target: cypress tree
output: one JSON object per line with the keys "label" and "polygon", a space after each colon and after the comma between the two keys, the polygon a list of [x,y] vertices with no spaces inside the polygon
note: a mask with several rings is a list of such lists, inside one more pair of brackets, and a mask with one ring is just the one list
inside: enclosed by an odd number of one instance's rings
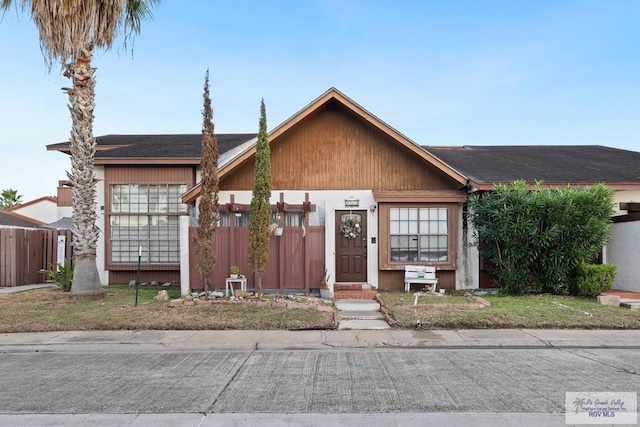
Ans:
{"label": "cypress tree", "polygon": [[264,99],[262,99],[260,112],[259,129],[256,147],[255,162],[255,175],[251,203],[249,232],[250,236],[248,259],[249,269],[257,275],[256,286],[256,293],[261,296],[262,290],[262,279],[268,259],[268,250],[271,232],[269,227],[271,215],[270,201],[272,181],[270,159],[270,149],[267,132],[266,112]]}
{"label": "cypress tree", "polygon": [[219,155],[216,137],[214,133],[213,115],[209,91],[209,72],[208,69],[205,76],[204,91],[203,125],[202,130],[201,193],[199,208],[198,228],[196,237],[197,259],[197,269],[204,282],[206,292],[208,293],[213,282],[213,272],[217,262],[213,247],[213,237],[219,223],[219,216],[218,212],[219,200],[218,196],[219,190],[219,180],[217,172]]}

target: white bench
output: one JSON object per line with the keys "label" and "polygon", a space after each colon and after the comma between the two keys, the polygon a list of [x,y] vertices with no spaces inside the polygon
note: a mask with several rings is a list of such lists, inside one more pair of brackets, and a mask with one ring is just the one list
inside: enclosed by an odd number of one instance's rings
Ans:
{"label": "white bench", "polygon": [[430,285],[431,289],[431,293],[435,293],[437,284],[436,269],[432,266],[406,265],[405,268],[405,274],[404,278],[405,292],[409,292],[411,283]]}

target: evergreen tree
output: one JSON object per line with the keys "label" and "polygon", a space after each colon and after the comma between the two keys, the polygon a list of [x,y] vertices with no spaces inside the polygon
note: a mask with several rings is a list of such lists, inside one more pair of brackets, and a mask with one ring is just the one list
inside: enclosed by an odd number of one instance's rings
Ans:
{"label": "evergreen tree", "polygon": [[213,272],[217,262],[216,256],[213,249],[213,237],[219,223],[219,216],[218,212],[219,200],[218,196],[219,190],[219,180],[217,172],[219,155],[216,137],[214,133],[214,125],[212,119],[213,114],[209,92],[209,73],[208,69],[205,76],[204,93],[203,125],[202,129],[201,196],[199,206],[199,225],[196,238],[197,258],[197,270],[203,279],[206,291],[208,294],[212,282]]}
{"label": "evergreen tree", "polygon": [[268,259],[268,250],[271,232],[269,227],[271,215],[270,201],[272,181],[270,159],[270,149],[267,132],[266,109],[262,99],[260,112],[259,129],[256,147],[255,162],[255,177],[251,203],[249,232],[250,238],[248,257],[248,268],[257,275],[256,286],[256,292],[259,296],[262,291],[262,279]]}

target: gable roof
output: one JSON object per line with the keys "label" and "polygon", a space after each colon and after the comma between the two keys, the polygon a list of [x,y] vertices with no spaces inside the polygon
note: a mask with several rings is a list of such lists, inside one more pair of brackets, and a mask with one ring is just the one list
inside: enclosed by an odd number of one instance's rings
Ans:
{"label": "gable roof", "polygon": [[[169,160],[176,164],[200,164],[201,156],[202,134],[198,134],[118,135],[108,135],[96,137],[96,146],[95,164],[126,164],[165,163]],[[240,134],[216,134],[219,152],[224,153],[254,138],[256,134],[244,133]],[[61,151],[70,155],[69,142],[48,145],[47,149],[51,151]]]}
{"label": "gable roof", "polygon": [[38,221],[16,213],[5,210],[0,211],[0,226],[21,227],[35,227],[39,226],[43,224],[43,222]]}
{"label": "gable roof", "polygon": [[22,203],[5,209],[4,212],[13,211],[19,210],[26,207],[43,202],[49,202],[53,203],[57,205],[57,198],[55,197],[49,196],[45,196],[39,198]]}
{"label": "gable roof", "polygon": [[[428,152],[422,147],[405,136],[366,110],[335,88],[330,89],[271,131],[268,135],[269,142],[272,146],[279,136],[285,133],[330,102],[337,102],[361,119],[370,124],[378,130],[391,138],[401,146],[407,149],[417,156],[439,169],[458,183],[464,184],[467,178]],[[257,139],[238,152],[236,156],[229,156],[226,162],[219,162],[218,177],[222,178],[237,167],[255,155]],[[200,192],[200,184],[198,184],[183,195],[183,202],[190,203],[198,197]]]}
{"label": "gable roof", "polygon": [[640,153],[597,145],[553,146],[482,146],[440,147],[424,146],[426,150],[456,170],[468,177],[472,186],[481,190],[491,190],[495,183],[509,183],[520,178],[532,183],[542,180],[546,186],[554,186],[571,184],[578,185],[589,185],[602,182],[616,190],[640,188]]}

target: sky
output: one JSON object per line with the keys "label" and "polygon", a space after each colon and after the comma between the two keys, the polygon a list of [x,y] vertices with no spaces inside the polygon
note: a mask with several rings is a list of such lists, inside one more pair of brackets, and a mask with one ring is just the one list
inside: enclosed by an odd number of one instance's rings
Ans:
{"label": "sky", "polygon": [[[216,133],[257,133],[261,98],[265,101],[270,131],[333,86],[371,113],[420,145],[452,146],[475,145],[560,145],[597,144],[640,152],[640,2],[636,0],[539,0],[535,1],[491,0],[166,0],[154,9],[152,20],[144,22],[131,52],[118,40],[111,51],[96,51],[93,62],[97,78],[94,135],[130,134],[201,133],[204,74],[209,69]],[[0,189],[17,189],[23,201],[55,195],[58,180],[65,179],[71,163],[65,154],[46,150],[46,145],[68,141],[71,125],[66,94],[60,88],[71,86],[56,63],[49,73],[40,49],[36,28],[29,17],[12,9],[0,20],[0,125]]]}

